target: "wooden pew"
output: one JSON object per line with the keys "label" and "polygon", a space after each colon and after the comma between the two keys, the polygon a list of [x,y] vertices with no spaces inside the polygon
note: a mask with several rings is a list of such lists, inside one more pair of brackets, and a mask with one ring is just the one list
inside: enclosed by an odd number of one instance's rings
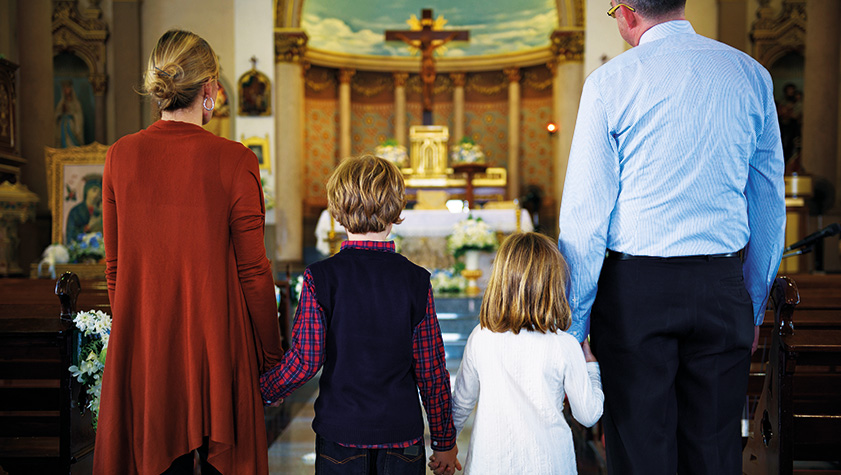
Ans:
{"label": "wooden pew", "polygon": [[71,319],[77,307],[81,310],[100,309],[110,313],[106,288],[91,282],[80,282],[74,274],[67,274],[57,283],[49,280],[7,279],[0,280],[0,467],[8,473],[89,473],[91,469],[94,435],[89,411],[82,414],[79,396],[85,392],[67,369],[72,363],[75,331]]}
{"label": "wooden pew", "polygon": [[772,291],[773,321],[764,323],[761,334],[765,336],[764,361],[759,350],[753,363],[748,397],[755,399],[760,396],[750,421],[749,434],[743,454],[743,473],[748,474],[785,474],[808,473],[795,469],[805,461],[822,461],[827,470],[819,473],[841,474],[841,276],[798,276],[793,278],[781,277],[776,280]]}

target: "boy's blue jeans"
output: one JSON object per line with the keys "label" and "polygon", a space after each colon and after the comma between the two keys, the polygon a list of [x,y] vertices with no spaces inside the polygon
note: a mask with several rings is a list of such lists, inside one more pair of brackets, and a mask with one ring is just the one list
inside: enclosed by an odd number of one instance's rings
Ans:
{"label": "boy's blue jeans", "polygon": [[426,461],[425,450],[423,441],[413,446],[403,449],[370,449],[346,447],[327,440],[317,434],[316,439],[316,475],[424,475],[426,471]]}

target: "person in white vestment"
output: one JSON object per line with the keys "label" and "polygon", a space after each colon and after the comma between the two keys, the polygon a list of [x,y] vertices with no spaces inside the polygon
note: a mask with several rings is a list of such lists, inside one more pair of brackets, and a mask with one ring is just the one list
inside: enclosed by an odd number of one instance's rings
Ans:
{"label": "person in white vestment", "polygon": [[[524,473],[535,474],[576,474],[577,470],[572,434],[563,414],[565,395],[569,402],[573,417],[584,426],[593,426],[602,416],[604,396],[601,387],[599,366],[586,341],[580,345],[575,337],[564,332],[570,324],[570,311],[566,297],[566,264],[559,250],[548,237],[535,233],[519,233],[509,237],[499,249],[480,311],[480,323],[469,336],[454,387],[453,416],[456,429],[459,433],[475,407],[476,413],[464,467],[464,474]],[[436,466],[433,458],[429,466],[435,470]]]}

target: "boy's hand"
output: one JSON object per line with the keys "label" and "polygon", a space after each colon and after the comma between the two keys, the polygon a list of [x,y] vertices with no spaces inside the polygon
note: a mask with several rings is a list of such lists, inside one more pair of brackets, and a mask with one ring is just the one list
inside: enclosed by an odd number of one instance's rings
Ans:
{"label": "boy's hand", "polygon": [[271,403],[267,403],[264,399],[264,405],[267,407],[279,407],[284,401],[284,399],[283,398]]}
{"label": "boy's hand", "polygon": [[435,475],[453,475],[456,470],[462,470],[462,467],[457,458],[458,449],[456,445],[453,448],[447,451],[433,451],[433,455],[430,457],[429,468],[432,469]]}
{"label": "boy's hand", "polygon": [[583,352],[584,352],[585,360],[587,362],[597,362],[597,361],[591,350],[588,339],[585,339],[581,344]]}

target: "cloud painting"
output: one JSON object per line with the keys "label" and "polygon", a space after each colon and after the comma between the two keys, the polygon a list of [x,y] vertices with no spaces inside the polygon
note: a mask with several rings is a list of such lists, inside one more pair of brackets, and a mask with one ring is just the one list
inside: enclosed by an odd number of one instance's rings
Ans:
{"label": "cloud painting", "polygon": [[354,54],[392,56],[412,56],[410,49],[401,42],[385,42],[384,37],[385,30],[408,30],[406,22],[412,14],[419,17],[422,8],[432,8],[434,19],[442,15],[447,22],[444,29],[464,29],[470,31],[470,42],[450,42],[439,56],[457,57],[507,53],[549,46],[551,34],[559,22],[554,0],[519,0],[515,2],[494,2],[487,0],[460,0],[456,2],[444,0],[427,0],[421,3],[405,0],[386,2],[371,0],[339,1],[332,0],[307,0],[304,4],[302,26],[309,37],[308,47],[327,51]]}

